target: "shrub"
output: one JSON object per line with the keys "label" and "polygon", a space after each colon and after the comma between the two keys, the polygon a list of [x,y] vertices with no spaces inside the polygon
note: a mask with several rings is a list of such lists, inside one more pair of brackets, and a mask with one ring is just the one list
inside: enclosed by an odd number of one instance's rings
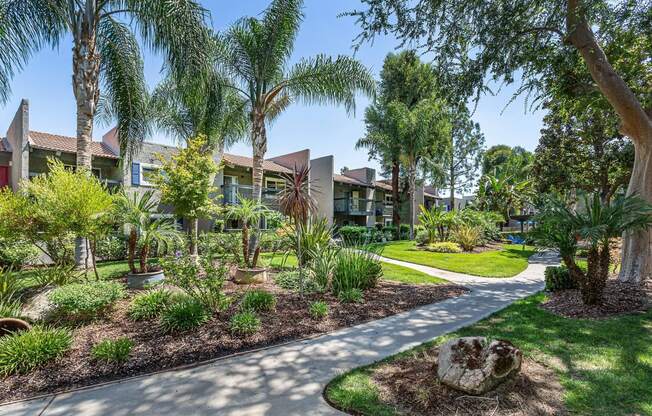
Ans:
{"label": "shrub", "polygon": [[[301,287],[300,275],[298,270],[289,270],[278,273],[275,278],[275,283],[280,287],[287,290],[296,291],[300,291]],[[310,274],[308,271],[304,271],[303,276],[303,290],[308,293],[321,292],[323,289]]]}
{"label": "shrub", "polygon": [[164,259],[161,263],[165,271],[167,281],[171,284],[180,288],[188,295],[196,299],[207,308],[214,311],[223,310],[230,304],[230,299],[222,293],[223,286],[227,276],[228,270],[224,265],[215,266],[210,258],[204,256],[200,257],[199,263],[188,256],[183,256]]}
{"label": "shrub", "polygon": [[10,299],[0,300],[0,318],[22,318],[22,310],[21,303],[17,300],[8,298]]}
{"label": "shrub", "polygon": [[49,299],[55,307],[56,311],[67,318],[84,320],[98,316],[116,301],[125,296],[125,291],[123,285],[117,282],[105,282],[78,283],[62,286],[56,289],[49,295]]}
{"label": "shrub", "polygon": [[361,226],[343,226],[339,228],[338,233],[341,237],[344,243],[348,245],[358,245],[370,242],[370,233],[367,227]]}
{"label": "shrub", "polygon": [[127,361],[134,344],[129,338],[121,338],[114,340],[104,340],[94,346],[90,352],[95,359],[109,363],[121,363]]}
{"label": "shrub", "polygon": [[26,373],[60,356],[69,349],[72,342],[72,338],[70,332],[64,329],[59,329],[36,326],[29,330],[0,338],[0,375],[5,376],[12,374]]}
{"label": "shrub", "polygon": [[116,233],[107,236],[103,239],[99,239],[96,243],[96,255],[98,259],[109,261],[123,260],[127,258],[127,238],[121,233]]}
{"label": "shrub", "polygon": [[329,313],[329,307],[327,303],[322,301],[315,301],[310,304],[309,309],[310,316],[314,319],[324,319]]}
{"label": "shrub", "polygon": [[262,312],[274,310],[276,305],[276,299],[274,295],[266,291],[262,290],[251,290],[246,293],[243,298],[240,305],[242,311],[247,311]]}
{"label": "shrub", "polygon": [[166,333],[184,331],[196,328],[208,321],[210,317],[206,307],[200,301],[193,297],[188,295],[174,295],[169,305],[163,311],[160,318],[161,326]]}
{"label": "shrub", "polygon": [[145,293],[138,294],[132,301],[129,310],[129,316],[135,321],[155,318],[160,316],[160,315],[170,302],[172,294],[168,290],[162,289],[152,290]]}
{"label": "shrub", "polygon": [[39,249],[33,244],[27,241],[19,239],[10,239],[0,238],[0,267],[10,267],[20,268],[25,265],[36,262],[38,260],[40,253]]}
{"label": "shrub", "polygon": [[312,277],[320,289],[326,289],[331,284],[332,277],[340,252],[340,248],[335,246],[330,246],[326,247],[316,247],[317,252],[313,256],[313,260],[309,266]]}
{"label": "shrub", "polygon": [[14,272],[10,269],[4,269],[0,268],[0,301],[11,300],[20,287],[19,284],[20,273]]}
{"label": "shrub", "polygon": [[575,281],[572,279],[568,270],[565,266],[551,266],[546,268],[545,273],[545,290],[549,291],[554,292],[571,289],[576,289],[578,288]]}
{"label": "shrub", "polygon": [[249,335],[253,334],[259,330],[261,325],[261,321],[252,310],[246,310],[232,316],[230,320],[230,329],[233,334],[242,335]]}
{"label": "shrub", "polygon": [[62,286],[73,283],[74,281],[78,280],[80,274],[76,272],[74,265],[65,264],[61,264],[37,269],[34,271],[33,278],[37,286],[42,287],[51,285],[54,286]]}
{"label": "shrub", "polygon": [[295,254],[298,252],[298,238],[300,233],[300,240],[301,255],[299,261],[300,265],[305,265],[312,261],[318,247],[328,247],[331,243],[333,232],[333,227],[329,225],[324,217],[305,226],[299,224],[300,230],[299,234],[293,225],[282,231],[286,234],[287,246],[291,247]]}
{"label": "shrub", "polygon": [[350,288],[352,289],[347,289],[339,292],[338,297],[339,301],[343,303],[361,303],[363,300],[363,294],[362,290],[355,288]]}
{"label": "shrub", "polygon": [[418,246],[423,246],[427,244],[431,241],[429,232],[424,230],[425,231],[420,231],[416,234],[415,241]]}
{"label": "shrub", "polygon": [[472,251],[480,242],[481,235],[481,230],[479,227],[467,225],[459,225],[453,232],[452,239],[460,245],[464,251]]}
{"label": "shrub", "polygon": [[376,286],[378,280],[382,275],[382,267],[380,261],[376,258],[374,252],[346,250],[341,252],[338,256],[333,273],[331,287],[333,293],[337,295],[342,291],[353,289],[365,290]]}
{"label": "shrub", "polygon": [[401,224],[400,227],[400,236],[401,240],[405,240],[409,239],[409,235],[410,227],[408,224]]}
{"label": "shrub", "polygon": [[434,243],[427,245],[424,249],[428,251],[442,253],[460,253],[463,251],[459,244],[454,242],[437,242],[439,243]]}

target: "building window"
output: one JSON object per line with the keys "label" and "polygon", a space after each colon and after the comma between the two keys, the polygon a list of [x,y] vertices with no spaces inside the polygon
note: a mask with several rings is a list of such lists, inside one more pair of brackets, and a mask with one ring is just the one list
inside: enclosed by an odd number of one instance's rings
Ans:
{"label": "building window", "polygon": [[154,178],[158,173],[161,168],[157,165],[140,163],[140,186],[154,186]]}
{"label": "building window", "polygon": [[384,198],[384,203],[387,205],[392,205],[393,201],[392,195],[387,193],[385,193]]}
{"label": "building window", "polygon": [[266,178],[265,181],[265,187],[269,189],[275,190],[279,190],[285,188],[285,182],[283,179],[271,178]]}
{"label": "building window", "polygon": [[[94,176],[98,177],[96,178],[101,178],[101,169],[99,168],[92,168],[91,170]],[[73,172],[76,172],[77,168],[77,166],[75,165],[64,164],[64,168]]]}

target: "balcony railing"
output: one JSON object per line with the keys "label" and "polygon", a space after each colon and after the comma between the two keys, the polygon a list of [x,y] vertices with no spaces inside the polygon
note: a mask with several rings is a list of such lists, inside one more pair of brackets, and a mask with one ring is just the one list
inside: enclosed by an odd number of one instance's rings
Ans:
{"label": "balcony railing", "polygon": [[[233,205],[238,204],[239,198],[251,199],[253,195],[253,187],[250,185],[222,185],[221,188],[223,196],[223,200],[222,201],[224,205]],[[281,190],[268,188],[262,188],[262,202],[268,209],[279,209],[279,200],[278,195]]]}
{"label": "balcony railing", "polygon": [[362,215],[360,216],[374,215],[374,211],[373,206],[374,202],[373,200],[358,198],[352,198],[347,197],[343,198],[334,198],[334,211],[337,213],[342,213],[350,215]]}
{"label": "balcony railing", "polygon": [[383,201],[376,201],[375,210],[375,215],[378,216],[386,216],[391,217],[393,214],[393,206],[391,203],[387,203]]}

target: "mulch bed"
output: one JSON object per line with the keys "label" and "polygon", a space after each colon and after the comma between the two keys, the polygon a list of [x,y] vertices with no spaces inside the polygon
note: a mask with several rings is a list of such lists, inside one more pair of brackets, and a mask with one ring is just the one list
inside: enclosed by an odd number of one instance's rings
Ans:
{"label": "mulch bed", "polygon": [[560,316],[571,318],[601,319],[624,314],[643,312],[650,308],[650,288],[621,282],[614,277],[608,279],[603,295],[603,304],[590,306],[584,304],[579,290],[567,290],[549,294],[548,300],[541,305],[541,308]]}
{"label": "mulch bed", "polygon": [[[256,285],[255,289],[264,289],[276,293],[277,303],[275,312],[261,314],[262,327],[258,333],[248,337],[232,336],[229,330],[229,318],[238,311],[236,302],[229,310],[214,316],[209,322],[196,330],[175,334],[163,334],[156,320],[135,322],[128,319],[127,314],[129,303],[128,299],[119,302],[105,318],[75,329],[72,348],[61,358],[28,374],[10,376],[0,382],[0,403],[128,377],[225,356],[234,353],[277,344],[327,332],[395,314],[420,306],[437,302],[464,294],[468,290],[458,285],[412,285],[381,281],[378,286],[365,292],[363,304],[340,304],[332,294],[310,294],[303,298],[298,294],[284,290],[272,284]],[[135,342],[129,361],[123,364],[105,364],[94,360],[90,354],[92,346],[104,339],[127,337]],[[313,320],[308,313],[308,305],[314,300],[323,300],[330,305],[330,317],[320,321]],[[224,291],[233,295],[246,291],[250,287],[228,283]]]}
{"label": "mulch bed", "polygon": [[561,415],[566,414],[563,403],[563,390],[553,370],[525,358],[520,373],[512,379],[500,385],[496,389],[481,396],[473,396],[450,388],[440,383],[437,377],[437,366],[438,348],[434,347],[381,365],[373,370],[372,379],[379,389],[381,401],[399,410],[401,414],[430,416],[439,415],[487,415],[502,416]]}

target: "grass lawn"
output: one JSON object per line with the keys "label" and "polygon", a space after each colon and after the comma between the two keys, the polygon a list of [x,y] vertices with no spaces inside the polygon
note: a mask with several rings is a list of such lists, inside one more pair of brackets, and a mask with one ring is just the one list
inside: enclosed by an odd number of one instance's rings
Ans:
{"label": "grass lawn", "polygon": [[435,253],[417,249],[413,241],[398,241],[374,246],[382,250],[381,255],[390,258],[424,265],[450,271],[485,277],[513,277],[527,268],[529,257],[535,252],[532,247],[517,245],[503,245],[503,250],[497,251],[489,251],[478,253]]}
{"label": "grass lawn", "polygon": [[[479,335],[510,340],[530,358],[555,369],[565,390],[564,399],[566,406],[571,413],[587,415],[652,415],[652,319],[652,311],[646,313],[601,320],[574,320],[556,316],[537,308],[546,295],[540,294],[522,300],[482,321],[445,337],[438,338],[426,345],[439,344],[451,337]],[[348,410],[364,415],[397,415],[394,409],[378,400],[378,391],[370,377],[372,366],[358,369],[334,379],[325,390],[329,400]]]}
{"label": "grass lawn", "polygon": [[[422,272],[405,267],[382,262],[383,274],[383,279],[388,280],[406,283],[417,284],[436,284],[449,283],[446,280],[436,277],[431,276]],[[261,253],[261,262],[269,267],[282,268],[292,268],[297,266],[297,259],[295,255],[289,255],[284,263],[284,257],[282,253],[274,256],[270,253]]]}
{"label": "grass lawn", "polygon": [[[123,261],[114,261],[97,263],[98,274],[102,280],[109,280],[122,277],[129,271],[127,260]],[[36,281],[32,278],[36,275],[36,270],[26,270],[21,272],[20,284],[23,288],[27,288],[36,285]],[[89,277],[94,280],[94,274],[91,268],[89,271]],[[157,260],[150,260],[150,264],[155,264]]]}

